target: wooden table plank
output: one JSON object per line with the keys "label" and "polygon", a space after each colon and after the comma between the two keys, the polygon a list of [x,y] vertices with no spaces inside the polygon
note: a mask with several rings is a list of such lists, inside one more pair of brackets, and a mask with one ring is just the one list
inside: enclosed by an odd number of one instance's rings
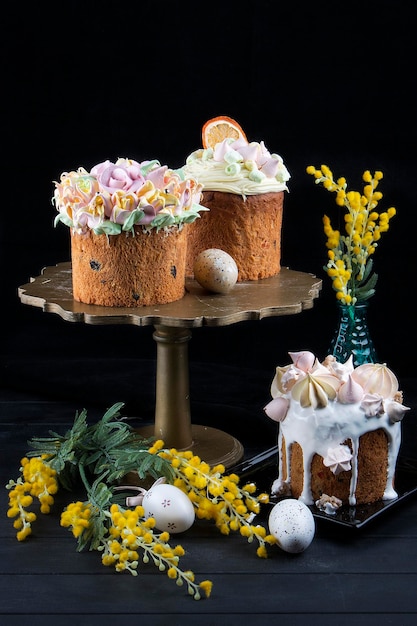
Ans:
{"label": "wooden table plank", "polygon": [[125,574],[106,575],[70,574],[50,575],[27,575],[0,576],[0,585],[2,589],[2,614],[40,615],[73,614],[93,615],[100,613],[117,616],[121,610],[132,616],[159,614],[178,617],[191,612],[195,615],[238,615],[248,608],[258,615],[280,614],[338,614],[373,613],[378,614],[413,613],[417,616],[417,600],[412,590],[417,588],[417,574],[381,574],[375,573],[371,576],[362,574],[306,573],[300,572],[293,574],[277,573],[255,576],[239,572],[233,572],[215,576],[216,592],[209,600],[195,601],[163,575],[146,575],[136,578]]}

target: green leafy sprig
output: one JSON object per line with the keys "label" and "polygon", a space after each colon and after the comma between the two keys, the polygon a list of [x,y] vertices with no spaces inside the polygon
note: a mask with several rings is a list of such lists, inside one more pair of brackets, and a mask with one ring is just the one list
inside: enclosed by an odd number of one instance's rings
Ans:
{"label": "green leafy sprig", "polygon": [[27,453],[27,457],[46,455],[48,459],[48,465],[57,471],[61,485],[70,491],[81,476],[86,487],[91,488],[87,480],[87,475],[95,476],[109,484],[116,482],[131,472],[136,472],[140,480],[150,476],[157,479],[164,475],[168,482],[172,481],[174,473],[171,464],[160,457],[147,453],[152,440],[144,438],[119,415],[124,403],[117,403],[107,410],[101,419],[95,424],[88,425],[86,408],[76,415],[72,427],[63,435],[50,431],[50,437],[34,437],[27,444],[33,449]]}

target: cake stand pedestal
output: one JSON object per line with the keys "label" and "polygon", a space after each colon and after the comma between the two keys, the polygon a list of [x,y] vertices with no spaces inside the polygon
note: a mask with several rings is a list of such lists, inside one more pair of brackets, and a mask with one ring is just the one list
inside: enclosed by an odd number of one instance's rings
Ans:
{"label": "cake stand pedestal", "polygon": [[313,302],[321,290],[322,281],[310,274],[282,268],[278,275],[268,279],[238,283],[228,295],[208,293],[194,279],[186,279],[186,295],[180,300],[169,304],[131,308],[107,307],[83,304],[74,300],[72,293],[72,278],[71,263],[61,263],[55,266],[44,268],[41,274],[20,287],[18,293],[22,303],[40,308],[44,311],[57,314],[66,321],[96,325],[115,324],[129,324],[139,326],[155,326],[153,335],[157,348],[155,424],[140,430],[141,434],[162,439],[166,447],[173,447],[179,450],[189,449],[211,465],[222,464],[229,468],[243,457],[243,446],[236,438],[221,430],[192,423],[190,412],[188,348],[192,328],[204,326],[225,326],[248,320],[259,320],[263,318],[296,314],[313,307]]}

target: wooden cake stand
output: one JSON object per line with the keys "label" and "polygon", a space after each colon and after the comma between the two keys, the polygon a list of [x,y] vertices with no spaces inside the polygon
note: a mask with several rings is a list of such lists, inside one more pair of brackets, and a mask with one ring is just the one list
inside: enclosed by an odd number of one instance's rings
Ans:
{"label": "wooden cake stand", "polygon": [[186,280],[186,295],[180,300],[164,305],[133,308],[106,307],[79,303],[73,299],[71,262],[44,268],[41,275],[31,279],[29,283],[19,287],[18,293],[22,303],[41,308],[43,311],[57,314],[67,321],[96,325],[115,324],[130,324],[138,326],[155,326],[153,337],[157,345],[155,425],[140,430],[144,436],[154,436],[164,441],[166,447],[174,447],[180,450],[189,449],[212,465],[221,463],[230,468],[243,457],[243,446],[237,439],[218,429],[192,424],[190,412],[188,342],[191,338],[191,329],[203,326],[224,326],[247,320],[258,320],[266,317],[292,315],[313,307],[313,300],[318,296],[322,282],[313,275],[284,268],[274,277],[257,281],[238,283],[228,295],[208,293],[193,279]]}

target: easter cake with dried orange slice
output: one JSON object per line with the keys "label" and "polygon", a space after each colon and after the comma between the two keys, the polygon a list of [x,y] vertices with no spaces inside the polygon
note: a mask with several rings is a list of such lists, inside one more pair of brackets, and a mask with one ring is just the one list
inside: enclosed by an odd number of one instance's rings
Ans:
{"label": "easter cake with dried orange slice", "polygon": [[193,176],[202,186],[202,204],[210,210],[194,221],[188,231],[186,275],[192,277],[195,258],[204,250],[214,248],[220,249],[232,256],[238,267],[238,281],[251,281],[270,277],[279,273],[281,268],[281,236],[284,195],[290,175],[280,156],[269,151],[264,142],[249,142],[240,124],[228,116],[218,116],[207,121],[202,128],[202,147],[189,155],[183,169],[187,176]]}

